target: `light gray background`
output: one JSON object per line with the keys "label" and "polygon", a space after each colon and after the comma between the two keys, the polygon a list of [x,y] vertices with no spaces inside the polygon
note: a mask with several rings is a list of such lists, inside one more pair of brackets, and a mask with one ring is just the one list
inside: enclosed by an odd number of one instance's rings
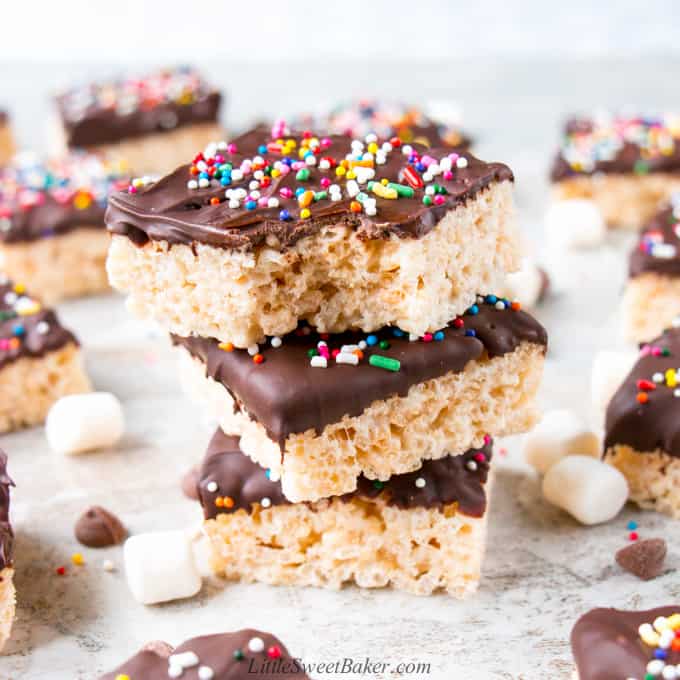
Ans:
{"label": "light gray background", "polygon": [[[508,456],[501,457],[491,516],[489,550],[479,595],[461,604],[444,596],[421,599],[388,591],[362,592],[350,587],[341,593],[208,583],[197,599],[146,609],[131,600],[121,572],[106,574],[99,564],[108,557],[120,566],[121,550],[84,551],[88,565],[58,579],[53,572],[78,548],[72,536],[73,521],[87,505],[98,502],[120,513],[132,532],[188,526],[199,521],[198,508],[181,497],[177,480],[190,463],[200,458],[211,428],[178,392],[172,357],[154,327],[130,320],[118,297],[63,304],[62,314],[83,339],[85,355],[97,388],[114,391],[123,401],[130,429],[120,450],[67,460],[48,452],[41,429],[0,437],[18,485],[12,506],[17,536],[18,622],[0,665],[0,678],[92,678],[116,665],[150,638],[177,642],[197,634],[254,625],[274,631],[295,652],[316,661],[347,656],[431,661],[433,678],[568,678],[572,667],[567,636],[576,617],[592,606],[650,607],[680,601],[678,523],[630,508],[611,525],[585,529],[541,501],[538,483],[520,461],[518,441],[510,442]],[[591,8],[589,3],[486,3],[473,7],[455,3],[422,3],[422,16],[402,3],[364,3],[339,24],[337,9],[283,61],[249,51],[244,15],[263,38],[292,43],[301,35],[294,18],[317,15],[319,5],[300,2],[288,17],[281,6],[276,17],[244,7],[182,4],[182,38],[177,37],[179,3],[165,2],[166,12],[153,14],[146,3],[120,3],[114,8],[75,2],[34,9],[26,4],[2,9],[15,20],[0,25],[0,101],[10,105],[23,146],[42,146],[47,94],[62,84],[94,74],[116,73],[122,62],[194,61],[229,93],[224,122],[233,130],[262,115],[317,107],[352,96],[401,97],[411,101],[444,100],[460,107],[481,158],[507,161],[516,172],[518,209],[530,248],[542,255],[541,216],[549,194],[545,177],[561,118],[570,111],[624,105],[651,110],[680,107],[677,2],[618,2],[615,8]],[[618,345],[618,305],[630,237],[615,235],[598,252],[561,254],[555,262],[556,291],[538,312],[552,338],[541,402],[546,407],[569,406],[588,418],[588,376],[594,351]],[[619,571],[612,553],[626,543],[626,521],[636,518],[642,536],[665,536],[672,545],[665,576],[645,584]],[[379,20],[386,12],[393,16],[389,31]],[[411,36],[410,55],[403,47],[405,34]],[[205,20],[222,12],[223,23]],[[102,24],[91,23],[96,10]]]}

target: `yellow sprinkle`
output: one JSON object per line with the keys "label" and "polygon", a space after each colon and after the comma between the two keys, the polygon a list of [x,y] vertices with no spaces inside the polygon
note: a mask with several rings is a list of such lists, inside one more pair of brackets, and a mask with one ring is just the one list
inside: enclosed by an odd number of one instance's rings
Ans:
{"label": "yellow sprinkle", "polygon": [[303,208],[300,212],[300,218],[302,219],[306,219],[310,217],[311,213],[309,209],[307,208]]}
{"label": "yellow sprinkle", "polygon": [[668,387],[674,387],[677,385],[676,372],[673,368],[667,370],[665,374],[666,382]]}
{"label": "yellow sprinkle", "polygon": [[41,308],[40,304],[36,302],[31,305],[28,305],[20,310],[18,312],[20,316],[26,316],[35,314],[39,312]]}
{"label": "yellow sprinkle", "polygon": [[656,631],[660,633],[670,628],[666,617],[660,616],[653,621],[653,626]]}
{"label": "yellow sprinkle", "polygon": [[218,344],[218,348],[224,351],[230,352],[233,351],[234,347],[233,343],[229,342],[223,342]]}
{"label": "yellow sprinkle", "polygon": [[398,195],[396,190],[389,188],[377,182],[372,185],[372,192],[378,196],[382,198],[389,199],[397,199]]}
{"label": "yellow sprinkle", "polygon": [[672,630],[676,631],[680,630],[680,613],[676,613],[668,617],[668,622],[669,626]]}
{"label": "yellow sprinkle", "polygon": [[346,179],[350,180],[351,179],[355,179],[356,177],[356,173],[352,170],[350,170],[346,172]]}
{"label": "yellow sprinkle", "polygon": [[654,631],[654,630],[650,624],[646,623],[641,625],[638,630],[640,637],[644,643],[652,647],[656,647],[660,641],[660,637],[658,633]]}
{"label": "yellow sprinkle", "polygon": [[15,284],[14,288],[14,292],[19,293],[17,294],[22,294],[24,293],[26,289],[24,284]]}
{"label": "yellow sprinkle", "polygon": [[368,145],[367,149],[370,153],[374,154],[378,151],[378,147],[377,143],[373,142]]}
{"label": "yellow sprinkle", "polygon": [[141,187],[145,184],[142,178],[136,178],[132,180],[132,185],[137,188]]}
{"label": "yellow sprinkle", "polygon": [[92,199],[90,195],[85,192],[78,192],[74,198],[73,204],[78,210],[83,210],[89,207],[92,203]]}
{"label": "yellow sprinkle", "polygon": [[118,674],[117,676],[116,674],[115,680],[130,680],[130,676],[129,676],[125,674]]}
{"label": "yellow sprinkle", "polygon": [[271,176],[274,178],[279,177],[281,173],[280,172],[278,169],[275,168],[271,170]]}
{"label": "yellow sprinkle", "polygon": [[389,182],[390,181],[386,178],[384,178],[380,180],[380,182],[383,186],[387,186],[387,185]]}
{"label": "yellow sprinkle", "polygon": [[71,556],[71,560],[74,565],[83,566],[85,563],[82,553],[75,553]]}
{"label": "yellow sprinkle", "polygon": [[346,174],[346,169],[342,166],[338,166],[335,171],[336,176],[342,177],[343,176]]}

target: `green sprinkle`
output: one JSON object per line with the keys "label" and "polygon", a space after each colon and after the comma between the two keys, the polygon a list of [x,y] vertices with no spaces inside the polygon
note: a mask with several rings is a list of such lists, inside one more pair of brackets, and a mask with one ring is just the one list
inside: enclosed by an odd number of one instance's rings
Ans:
{"label": "green sprinkle", "polygon": [[373,487],[378,490],[382,490],[384,488],[384,484],[383,482],[378,480],[374,480],[373,483]]}
{"label": "green sprinkle", "polygon": [[390,343],[386,340],[381,340],[379,344],[379,347],[384,350],[388,349],[390,347]]}
{"label": "green sprinkle", "polygon": [[665,357],[670,356],[670,350],[666,347],[667,348],[663,348],[662,353],[663,356]]}
{"label": "green sprinkle", "polygon": [[312,348],[307,351],[307,355],[310,359],[311,358],[318,355],[318,350],[314,348]]}
{"label": "green sprinkle", "polygon": [[399,197],[403,197],[410,198],[414,196],[414,189],[409,186],[397,183],[389,182],[387,185],[387,187],[396,191]]}
{"label": "green sprinkle", "polygon": [[369,196],[364,192],[360,192],[356,195],[355,199],[359,202],[363,204],[363,203]]}
{"label": "green sprinkle", "polygon": [[306,168],[302,168],[297,172],[296,176],[296,180],[299,181],[305,181],[309,179],[310,175],[310,171]]}
{"label": "green sprinkle", "polygon": [[244,655],[241,649],[236,649],[233,653],[233,658],[238,661],[239,661],[243,660],[244,656]]}
{"label": "green sprinkle", "polygon": [[422,203],[426,206],[431,206],[433,201],[430,195],[425,195],[422,200]]}
{"label": "green sprinkle", "polygon": [[329,194],[325,191],[319,191],[314,193],[314,201],[316,202],[327,198]]}
{"label": "green sprinkle", "polygon": [[373,187],[376,183],[375,181],[371,180],[367,182],[367,191],[371,192],[373,188]]}
{"label": "green sprinkle", "polygon": [[634,172],[637,174],[647,174],[649,171],[649,164],[645,161],[640,159],[635,162],[634,167]]}
{"label": "green sprinkle", "polygon": [[377,367],[394,372],[400,371],[400,361],[396,359],[375,354],[372,354],[369,358],[369,364],[375,367]]}

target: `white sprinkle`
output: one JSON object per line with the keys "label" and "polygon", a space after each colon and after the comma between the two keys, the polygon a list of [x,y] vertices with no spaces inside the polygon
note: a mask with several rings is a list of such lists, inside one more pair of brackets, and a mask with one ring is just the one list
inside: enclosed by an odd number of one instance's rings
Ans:
{"label": "white sprinkle", "polygon": [[647,672],[653,675],[657,675],[661,673],[665,665],[662,660],[654,659],[648,663],[646,668]]}
{"label": "white sprinkle", "polygon": [[310,361],[310,366],[318,368],[327,368],[327,359],[322,356],[318,355],[312,357]]}
{"label": "white sprinkle", "polygon": [[268,477],[269,481],[273,482],[277,482],[280,480],[280,476],[279,472],[272,470],[274,469],[269,469],[268,473]]}
{"label": "white sprinkle", "polygon": [[187,183],[187,188],[191,190],[194,190],[198,188],[198,182],[195,180],[189,180]]}
{"label": "white sprinkle", "polygon": [[[428,182],[432,181],[434,177],[434,175],[428,170],[429,171],[424,172],[422,176],[423,181]],[[434,193],[434,188],[433,191]]]}
{"label": "white sprinkle", "polygon": [[231,173],[231,177],[232,181],[238,181],[242,180],[244,175],[242,170],[238,169],[233,169]]}
{"label": "white sprinkle", "polygon": [[368,144],[375,142],[377,142],[378,136],[374,133],[368,133],[365,138],[365,142]]}
{"label": "white sprinkle", "polygon": [[315,158],[317,157],[312,154],[308,154],[305,158],[305,163],[310,166],[313,166],[317,164],[317,159]]}
{"label": "white sprinkle", "polygon": [[387,162],[387,158],[386,154],[379,151],[376,155],[376,156],[375,160],[376,164],[381,165],[385,164]]}
{"label": "white sprinkle", "polygon": [[360,187],[356,180],[349,180],[346,185],[346,190],[350,198],[354,198],[360,191]]}
{"label": "white sprinkle", "polygon": [[260,184],[258,181],[254,181],[254,180],[250,182],[248,186],[251,191],[259,188]]}
{"label": "white sprinkle", "polygon": [[358,343],[359,349],[364,350],[366,349],[367,345],[366,341],[364,340],[362,340]]}
{"label": "white sprinkle", "polygon": [[282,343],[282,339],[279,336],[275,336],[271,338],[270,343],[272,347],[277,348],[281,347]]}
{"label": "white sprinkle", "polygon": [[213,493],[217,491],[218,487],[217,483],[214,481],[210,481],[206,486],[207,491]]}
{"label": "white sprinkle", "polygon": [[418,335],[413,333],[409,333],[409,341],[412,342],[419,340],[419,336]]}
{"label": "white sprinkle", "polygon": [[456,164],[457,168],[462,169],[467,167],[468,165],[468,161],[466,158],[461,156],[457,159]]}
{"label": "white sprinkle", "polygon": [[414,148],[410,145],[405,145],[403,146],[402,147],[402,154],[407,156],[411,154]]}
{"label": "white sprinkle", "polygon": [[330,162],[326,159],[322,159],[319,163],[319,168],[323,170],[327,170],[330,169]]}
{"label": "white sprinkle", "polygon": [[102,567],[105,571],[109,572],[113,572],[116,568],[114,563],[110,560],[104,560],[102,563]]}
{"label": "white sprinkle", "polygon": [[505,309],[505,305],[504,302],[499,300],[495,304],[495,308],[498,310],[503,310]]}
{"label": "white sprinkle", "polygon": [[168,668],[168,678],[178,678],[182,676],[184,670],[182,666],[170,664]]}
{"label": "white sprinkle", "polygon": [[388,142],[384,142],[381,148],[383,152],[388,153],[392,151],[393,149],[392,144]]}
{"label": "white sprinkle", "polygon": [[415,485],[416,487],[421,489],[425,487],[426,485],[426,481],[423,477],[418,477],[415,481]]}
{"label": "white sprinkle", "polygon": [[342,345],[340,351],[342,353],[352,353],[356,351],[358,349],[360,349],[359,345],[355,344],[350,344],[352,345]]}
{"label": "white sprinkle", "polygon": [[263,651],[265,646],[262,639],[258,637],[254,637],[249,641],[248,646],[249,651],[256,653],[259,653]]}
{"label": "white sprinkle", "polygon": [[212,680],[214,677],[214,673],[213,669],[207,666],[201,666],[198,670],[198,676],[199,680]]}
{"label": "white sprinkle", "polygon": [[229,200],[228,207],[232,209],[237,209],[240,205],[240,203],[238,199],[233,198]]}
{"label": "white sprinkle", "polygon": [[680,398],[680,387],[679,389],[675,389],[673,395],[674,393],[674,397],[679,398]]}
{"label": "white sprinkle", "polygon": [[260,198],[261,197],[261,193],[257,190],[254,190],[250,192],[250,197],[252,200],[256,200]]}
{"label": "white sprinkle", "polygon": [[661,372],[656,372],[652,377],[653,382],[658,383],[663,383],[664,381],[664,376]]}
{"label": "white sprinkle", "polygon": [[436,176],[442,173],[442,170],[438,163],[433,163],[428,166],[428,172],[434,176]]}
{"label": "white sprinkle", "polygon": [[317,348],[326,347],[327,347],[327,342],[323,340],[320,340],[317,344]]}
{"label": "white sprinkle", "polygon": [[377,213],[377,208],[374,206],[364,206],[364,211],[367,216],[375,216]]}
{"label": "white sprinkle", "polygon": [[476,471],[478,467],[476,462],[473,460],[469,460],[466,464],[467,469],[471,471]]}
{"label": "white sprinkle", "polygon": [[47,334],[49,332],[50,328],[48,323],[44,321],[40,321],[36,326],[36,330],[38,334],[43,335]]}
{"label": "white sprinkle", "polygon": [[426,195],[427,195],[431,196],[435,194],[435,190],[433,186],[429,185],[431,186],[427,186],[425,190]]}
{"label": "white sprinkle", "polygon": [[263,497],[260,502],[260,503],[263,508],[270,508],[272,503],[269,497]]}
{"label": "white sprinkle", "polygon": [[201,188],[206,188],[211,185],[209,180],[205,178],[201,178],[198,182],[198,187]]}
{"label": "white sprinkle", "polygon": [[340,352],[336,357],[336,363],[341,364],[358,365],[359,359],[357,355],[352,353],[346,353]]}
{"label": "white sprinkle", "polygon": [[353,171],[356,176],[356,181],[360,184],[364,184],[375,177],[375,171],[373,168],[357,166],[358,167],[353,168]]}
{"label": "white sprinkle", "polygon": [[259,351],[259,345],[257,344],[252,344],[254,345],[250,345],[247,349],[249,355],[252,356],[256,355]]}
{"label": "white sprinkle", "polygon": [[447,157],[442,158],[439,163],[439,166],[442,171],[446,171],[450,170],[452,166],[452,162],[450,157],[446,156]]}
{"label": "white sprinkle", "polygon": [[680,327],[680,316],[673,318],[672,325],[675,329],[676,328]]}

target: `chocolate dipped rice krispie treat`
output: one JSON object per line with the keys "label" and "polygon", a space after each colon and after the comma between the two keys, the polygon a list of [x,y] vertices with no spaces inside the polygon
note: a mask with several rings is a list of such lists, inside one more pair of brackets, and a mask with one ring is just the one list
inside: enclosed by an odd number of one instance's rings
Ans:
{"label": "chocolate dipped rice krispie treat", "polygon": [[578,620],[571,633],[571,645],[576,667],[573,680],[669,680],[680,676],[680,604],[643,611],[626,611],[609,608],[592,609]]}
{"label": "chocolate dipped rice krispie treat", "polygon": [[623,298],[623,307],[624,329],[627,337],[636,342],[644,342],[660,335],[664,329],[670,327],[680,314],[680,192],[672,196],[671,202],[652,218],[644,227],[629,260],[629,276]]}
{"label": "chocolate dipped rice krispie treat", "polygon": [[73,334],[62,326],[55,313],[30,296],[22,284],[15,284],[0,275],[0,433],[42,423],[53,403],[62,396],[89,391],[90,385],[82,363],[78,341]]}
{"label": "chocolate dipped rice krispie treat", "polygon": [[104,214],[109,193],[128,185],[129,175],[121,164],[95,155],[75,152],[59,159],[41,160],[33,154],[23,153],[14,157],[11,163],[0,169],[0,272],[17,281],[31,281],[32,292],[48,304],[70,297],[103,292],[109,289],[105,265],[110,238],[104,226]]}
{"label": "chocolate dipped rice krispie treat", "polygon": [[134,181],[128,191],[112,195],[106,219],[113,236],[108,262],[110,283],[127,294],[132,311],[157,320],[174,334],[203,336],[247,348],[269,336],[284,336],[305,320],[321,332],[337,333],[356,328],[371,332],[390,324],[417,335],[437,331],[472,304],[479,290],[493,290],[506,273],[520,266],[512,197],[513,172],[505,165],[480,161],[466,152],[404,144],[397,136],[387,141],[368,137],[293,135],[280,123],[268,134],[260,127],[230,143],[214,144],[159,182]]}
{"label": "chocolate dipped rice krispie treat", "polygon": [[510,302],[492,295],[483,297],[444,329],[418,338],[392,327],[368,335],[352,331],[334,336],[321,335],[304,326],[282,338],[275,337],[248,352],[210,338],[172,336],[180,352],[185,389],[217,419],[225,433],[241,436],[240,445],[245,454],[280,477],[284,494],[291,501],[313,500],[355,491],[359,475],[384,482],[392,476],[417,470],[425,460],[460,454],[483,443],[487,434],[498,436],[527,431],[538,419],[534,400],[541,378],[547,341],[546,332],[536,320]]}
{"label": "chocolate dipped rice krispie treat", "polygon": [[63,92],[56,97],[56,117],[54,146],[61,154],[70,149],[84,149],[106,153],[112,157],[123,160],[142,173],[168,173],[213,139],[220,138],[222,134],[219,122],[221,95],[192,67],[162,69],[139,77],[127,77],[116,80],[96,82]]}
{"label": "chocolate dipped rice krispie treat", "polygon": [[14,484],[7,472],[7,455],[0,448],[0,652],[10,636],[15,614],[15,588],[13,583],[14,569],[13,565],[14,545],[14,535],[9,519],[10,495],[10,489]]}
{"label": "chocolate dipped rice krispie treat", "polygon": [[364,588],[389,586],[421,595],[441,590],[460,598],[477,590],[485,544],[489,466],[493,449],[489,437],[479,449],[426,462],[415,472],[393,476],[383,482],[359,476],[354,492],[309,503],[289,503],[274,472],[260,467],[240,450],[238,437],[228,436],[218,430],[212,439],[198,476],[198,491],[205,517],[204,530],[210,540],[213,568],[228,578],[282,585],[306,585],[338,588],[351,581]]}
{"label": "chocolate dipped rice krispie treat", "polygon": [[680,114],[668,114],[657,116],[633,116],[603,114],[591,117],[576,117],[567,122],[560,147],[552,167],[551,175],[555,196],[560,199],[590,199],[598,206],[608,226],[638,229],[657,212],[661,203],[669,198],[672,192],[680,190]]}
{"label": "chocolate dipped rice krispie treat", "polygon": [[4,110],[0,110],[0,166],[8,162],[14,154],[15,148],[14,141],[10,125],[9,115]]}
{"label": "chocolate dipped rice krispie treat", "polygon": [[175,648],[163,642],[154,642],[147,645],[139,652],[114,670],[101,676],[100,680],[166,680],[170,678],[181,678],[185,680],[237,680],[253,676],[262,680],[284,680],[289,677],[298,680],[309,680],[301,660],[292,656],[281,642],[271,634],[251,629],[244,629],[237,632],[208,635],[190,639]]}
{"label": "chocolate dipped rice krispie treat", "polygon": [[642,507],[680,518],[680,328],[672,328],[642,347],[638,361],[612,398],[606,411],[604,460],[619,469],[627,479],[630,491],[630,499]]}

